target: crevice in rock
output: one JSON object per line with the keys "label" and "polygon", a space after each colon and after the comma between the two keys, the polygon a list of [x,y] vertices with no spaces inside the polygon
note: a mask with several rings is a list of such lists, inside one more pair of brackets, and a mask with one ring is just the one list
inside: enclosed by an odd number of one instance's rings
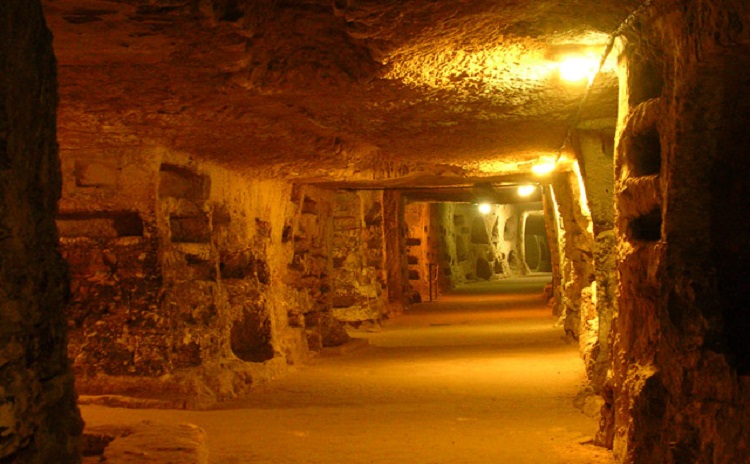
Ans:
{"label": "crevice in rock", "polygon": [[120,237],[139,237],[144,235],[144,224],[138,212],[118,211],[111,212],[76,212],[59,214],[56,220],[59,233],[61,237],[115,238]]}

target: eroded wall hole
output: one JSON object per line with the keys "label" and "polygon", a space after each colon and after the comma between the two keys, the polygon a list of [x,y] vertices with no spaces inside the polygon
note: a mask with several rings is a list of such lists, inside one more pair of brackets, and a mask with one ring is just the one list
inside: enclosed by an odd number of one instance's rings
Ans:
{"label": "eroded wall hole", "polygon": [[629,164],[631,165],[632,175],[637,177],[642,176],[655,175],[660,173],[662,161],[661,158],[661,147],[660,136],[656,128],[652,128],[643,134],[632,137],[630,141],[631,145],[627,151]]}
{"label": "eroded wall hole", "polygon": [[636,218],[630,221],[629,226],[629,236],[632,241],[649,242],[659,241],[661,238],[662,219],[660,209],[656,209],[645,215]]}
{"label": "eroded wall hole", "polygon": [[266,316],[261,314],[261,308],[253,308],[250,310],[244,307],[239,317],[232,326],[230,331],[231,351],[240,359],[250,362],[262,362],[274,358],[274,352],[271,340],[270,322]]}
{"label": "eroded wall hole", "polygon": [[198,201],[203,201],[208,199],[210,195],[210,177],[198,174],[188,168],[171,164],[162,164],[160,168],[159,197],[168,197],[179,198]]}

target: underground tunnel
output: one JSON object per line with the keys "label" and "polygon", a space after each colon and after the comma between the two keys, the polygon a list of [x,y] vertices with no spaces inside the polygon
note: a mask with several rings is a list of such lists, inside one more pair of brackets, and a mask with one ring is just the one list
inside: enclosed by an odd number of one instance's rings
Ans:
{"label": "underground tunnel", "polygon": [[[0,14],[0,463],[187,462],[592,462],[633,464],[750,463],[750,324],[749,219],[741,206],[749,188],[750,8],[745,0],[386,1],[364,0],[3,0]],[[164,456],[159,445],[185,454]]]}

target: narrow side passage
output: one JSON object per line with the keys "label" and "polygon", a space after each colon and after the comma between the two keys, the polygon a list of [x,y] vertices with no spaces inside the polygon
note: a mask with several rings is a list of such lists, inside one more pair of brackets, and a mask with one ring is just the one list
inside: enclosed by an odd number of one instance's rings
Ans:
{"label": "narrow side passage", "polygon": [[257,392],[252,398],[215,411],[163,411],[111,409],[99,406],[82,406],[83,415],[90,426],[146,420],[169,424],[185,422],[195,423],[207,432],[211,463],[452,463],[612,463],[609,451],[584,444],[596,431],[595,421],[573,408],[573,400],[585,373],[576,346],[566,344],[540,296],[542,287],[550,278],[530,277],[467,287],[436,302],[414,305],[406,315],[386,325],[382,332],[355,334],[371,340],[368,348],[338,356],[323,356],[274,383],[269,390]]}

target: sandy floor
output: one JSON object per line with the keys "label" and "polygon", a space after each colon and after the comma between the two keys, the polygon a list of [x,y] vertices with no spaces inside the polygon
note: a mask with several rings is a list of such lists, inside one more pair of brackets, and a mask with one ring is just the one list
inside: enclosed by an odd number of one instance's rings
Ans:
{"label": "sandy floor", "polygon": [[439,302],[414,305],[407,314],[386,324],[382,332],[355,334],[369,339],[370,347],[343,355],[320,357],[294,371],[271,388],[226,409],[203,412],[111,409],[99,406],[82,406],[83,416],[90,425],[134,422],[146,419],[167,424],[185,422],[197,424],[208,433],[211,464],[266,463],[313,463],[317,464],[370,463],[522,464],[527,463],[613,463],[607,451],[585,444],[596,431],[595,421],[574,409],[571,402],[583,380],[583,369],[575,348],[563,340],[539,294],[547,279],[533,278],[477,286],[441,298]]}

